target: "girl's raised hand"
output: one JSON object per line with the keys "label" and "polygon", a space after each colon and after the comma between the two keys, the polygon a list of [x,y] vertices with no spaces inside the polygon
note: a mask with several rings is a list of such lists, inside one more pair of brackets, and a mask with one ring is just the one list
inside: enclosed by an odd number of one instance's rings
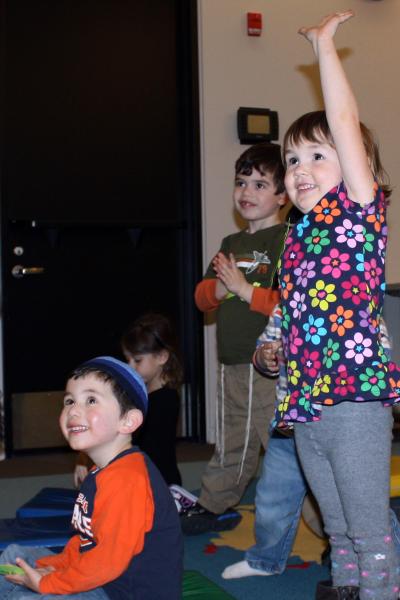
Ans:
{"label": "girl's raised hand", "polygon": [[345,22],[354,16],[354,12],[350,9],[345,11],[333,13],[324,17],[318,25],[309,27],[301,27],[298,32],[306,38],[313,46],[315,52],[317,53],[317,42],[323,38],[329,39],[333,38],[339,25]]}
{"label": "girl's raised hand", "polygon": [[334,36],[339,25],[351,19],[354,15],[352,10],[333,13],[323,18],[318,25],[310,27],[303,27],[299,31],[312,45],[314,52],[319,64],[320,78],[327,120],[339,161],[341,174],[349,198],[358,203],[363,204],[371,202],[373,198],[373,186],[374,182],[359,123],[359,112],[357,102],[335,47]]}

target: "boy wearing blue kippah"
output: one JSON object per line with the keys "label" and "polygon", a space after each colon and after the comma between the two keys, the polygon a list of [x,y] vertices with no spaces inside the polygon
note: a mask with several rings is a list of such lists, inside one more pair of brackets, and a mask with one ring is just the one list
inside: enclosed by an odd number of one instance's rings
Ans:
{"label": "boy wearing blue kippah", "polygon": [[74,371],[67,383],[63,409],[60,418],[61,429],[72,449],[86,452],[95,464],[83,483],[77,497],[72,518],[72,525],[77,531],[60,554],[52,554],[48,549],[10,545],[0,557],[0,563],[14,564],[23,569],[21,573],[0,578],[0,598],[10,598],[14,600],[53,599],[57,594],[72,600],[146,600],[150,598],[161,600],[178,600],[181,596],[181,585],[183,546],[179,518],[170,491],[158,471],[147,457],[131,444],[131,435],[142,423],[147,410],[147,392],[141,377],[127,365],[111,357],[98,357],[85,363]]}

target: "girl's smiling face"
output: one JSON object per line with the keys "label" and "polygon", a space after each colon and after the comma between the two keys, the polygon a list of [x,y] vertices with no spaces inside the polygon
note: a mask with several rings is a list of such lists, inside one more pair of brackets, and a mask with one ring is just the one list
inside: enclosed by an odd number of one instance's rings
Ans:
{"label": "girl's smiling face", "polygon": [[341,168],[336,150],[327,142],[317,142],[304,140],[296,144],[290,143],[286,146],[285,157],[286,168],[285,181],[285,186],[290,199],[295,206],[303,213],[309,213],[319,201],[333,188],[339,185],[342,178]]}

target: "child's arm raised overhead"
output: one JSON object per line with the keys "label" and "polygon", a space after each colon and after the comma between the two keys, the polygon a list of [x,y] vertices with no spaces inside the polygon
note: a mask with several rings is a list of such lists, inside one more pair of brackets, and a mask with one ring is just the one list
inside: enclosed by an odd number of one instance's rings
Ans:
{"label": "child's arm raised overhead", "polygon": [[348,10],[325,16],[318,26],[300,28],[299,33],[308,39],[312,45],[319,64],[320,76],[327,120],[335,145],[348,195],[353,201],[363,204],[368,203],[373,200],[373,176],[364,145],[359,124],[359,114],[356,100],[337,53],[334,43],[333,38],[339,25],[345,22],[353,16],[353,11]]}

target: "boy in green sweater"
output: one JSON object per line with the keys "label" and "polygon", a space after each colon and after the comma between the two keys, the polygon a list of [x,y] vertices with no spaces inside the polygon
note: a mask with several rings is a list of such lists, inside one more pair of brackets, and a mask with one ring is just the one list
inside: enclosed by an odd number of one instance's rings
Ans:
{"label": "boy in green sweater", "polygon": [[246,229],[223,238],[220,250],[211,262],[203,279],[195,289],[196,307],[205,312],[217,309],[217,344],[220,367],[218,396],[216,406],[216,445],[214,454],[203,476],[198,504],[181,518],[184,533],[191,534],[212,530],[216,531],[235,527],[239,518],[236,512],[229,513],[229,509],[238,503],[256,470],[261,446],[266,447],[268,440],[268,426],[274,410],[275,384],[253,370],[252,357],[257,339],[268,323],[268,316],[279,298],[278,291],[272,289],[275,272],[286,235],[287,226],[281,223],[279,212],[286,202],[284,183],[284,172],[279,145],[260,143],[249,148],[236,160],[233,199],[235,209],[247,223]]}

